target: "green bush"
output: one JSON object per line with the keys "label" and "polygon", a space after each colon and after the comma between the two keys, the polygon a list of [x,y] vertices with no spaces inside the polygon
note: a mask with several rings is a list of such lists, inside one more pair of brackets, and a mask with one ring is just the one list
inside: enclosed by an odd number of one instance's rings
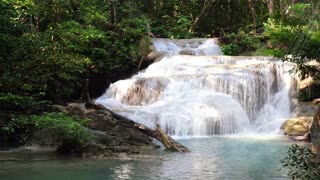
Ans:
{"label": "green bush", "polygon": [[226,45],[222,47],[222,51],[224,54],[225,55],[238,55],[240,52],[240,47],[238,45],[234,44],[229,44],[227,45]]}
{"label": "green bush", "polygon": [[36,99],[31,96],[25,96],[17,95],[9,93],[0,93],[0,104],[13,104],[19,106],[28,106],[43,105],[51,103],[48,101],[40,101]]}
{"label": "green bush", "polygon": [[282,160],[281,161],[283,167],[289,168],[289,170],[288,175],[293,179],[313,179],[315,180],[320,178],[320,167],[319,156],[312,154],[310,149],[305,147],[301,147],[296,144],[295,144],[290,147],[289,147],[287,156]]}
{"label": "green bush", "polygon": [[91,136],[82,126],[89,122],[88,121],[87,119],[76,119],[69,116],[67,116],[62,113],[45,113],[42,115],[35,115],[30,117],[32,122],[34,123],[36,128],[40,129],[44,129],[47,133],[47,136],[49,136],[56,141],[57,144],[62,143],[67,140],[71,139],[76,141],[80,144],[84,144],[89,141],[92,137]]}
{"label": "green bush", "polygon": [[278,54],[282,52],[281,51],[276,49],[272,49],[265,47],[260,47],[262,48],[258,48],[254,54],[254,55],[259,56],[276,56],[276,57],[280,55]]}
{"label": "green bush", "polygon": [[[86,143],[92,138],[90,134],[85,131],[84,126],[88,123],[88,119],[83,119],[75,118],[67,116],[62,113],[45,113],[41,115],[24,115],[18,114],[5,116],[4,114],[0,114],[4,118],[0,122],[0,136],[2,137],[0,140],[0,144],[15,145],[22,145],[35,138],[37,142],[42,142],[48,139],[51,141],[46,144],[42,145],[48,145],[59,146],[65,141],[71,140],[81,145]],[[40,137],[33,136],[38,132],[43,132]]]}
{"label": "green bush", "polygon": [[223,44],[225,44],[222,48],[223,53],[226,55],[238,55],[242,53],[250,52],[254,51],[260,47],[261,45],[260,39],[252,34],[248,33],[244,31],[240,30],[239,32],[235,33],[224,33],[221,38]]}

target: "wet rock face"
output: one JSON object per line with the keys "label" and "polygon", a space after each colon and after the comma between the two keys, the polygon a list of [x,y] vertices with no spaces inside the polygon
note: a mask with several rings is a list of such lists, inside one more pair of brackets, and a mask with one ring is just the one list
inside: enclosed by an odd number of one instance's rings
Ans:
{"label": "wet rock face", "polygon": [[320,107],[317,112],[314,116],[313,122],[310,130],[310,133],[312,145],[312,152],[316,154],[320,154]]}

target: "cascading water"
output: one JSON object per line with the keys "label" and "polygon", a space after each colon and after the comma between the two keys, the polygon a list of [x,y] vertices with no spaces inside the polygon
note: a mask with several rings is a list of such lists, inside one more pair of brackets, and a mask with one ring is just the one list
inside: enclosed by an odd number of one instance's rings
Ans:
{"label": "cascading water", "polygon": [[[155,39],[154,44],[156,50],[167,55],[162,60],[151,65],[144,71],[126,80],[122,80],[110,85],[105,94],[95,101],[105,106],[116,112],[151,128],[155,128],[157,123],[171,135],[180,136],[203,136],[217,134],[226,134],[247,132],[268,133],[276,133],[280,131],[281,122],[290,117],[290,101],[289,94],[293,78],[288,71],[293,68],[295,64],[285,63],[269,57],[241,57],[222,56],[221,51],[215,39],[182,41],[177,40]],[[190,54],[203,56],[179,55],[179,54]]]}

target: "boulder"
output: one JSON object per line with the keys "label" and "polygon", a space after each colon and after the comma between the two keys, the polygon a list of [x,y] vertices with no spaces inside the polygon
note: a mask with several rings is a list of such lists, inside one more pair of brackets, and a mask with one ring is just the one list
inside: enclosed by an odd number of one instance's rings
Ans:
{"label": "boulder", "polygon": [[92,140],[86,144],[82,145],[76,144],[76,142],[66,142],[58,147],[58,152],[69,154],[81,154],[82,156],[101,157],[123,154],[132,154],[139,153],[139,147],[158,147],[158,145],[154,144],[152,140],[154,138],[163,143],[164,146],[168,149],[181,152],[190,152],[187,148],[176,142],[161,129],[158,127],[154,130],[144,126],[129,119],[113,112],[102,106],[89,102],[85,104],[73,103],[68,106],[65,111],[68,115],[77,117],[90,119],[89,124],[85,127],[83,127],[84,130],[93,136]]}
{"label": "boulder", "polygon": [[281,128],[284,132],[285,135],[296,136],[303,136],[307,133],[308,133],[311,126],[313,117],[311,116],[301,116],[303,117],[292,118],[286,121],[282,124]]}
{"label": "boulder", "polygon": [[166,52],[163,52],[153,51],[148,54],[146,59],[151,61],[155,61],[157,58],[161,58],[165,56]]}
{"label": "boulder", "polygon": [[90,133],[95,135],[95,142],[108,146],[118,146],[122,145],[131,146],[137,146],[152,145],[152,139],[148,137],[148,136],[141,132],[129,123],[120,121],[115,118],[110,111],[102,110],[98,110],[91,108],[86,108],[84,104],[73,103],[68,106],[66,111],[68,115],[77,116],[83,118],[87,118],[91,120],[87,126],[87,129]]}

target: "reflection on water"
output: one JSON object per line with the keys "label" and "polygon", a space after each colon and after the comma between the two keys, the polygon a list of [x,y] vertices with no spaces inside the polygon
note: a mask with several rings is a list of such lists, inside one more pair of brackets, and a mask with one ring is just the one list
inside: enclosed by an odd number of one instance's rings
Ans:
{"label": "reflection on water", "polygon": [[[284,156],[288,147],[292,142],[273,137],[272,139],[245,137],[215,137],[188,139],[179,139],[180,142],[190,148],[192,152],[186,154],[167,152],[162,150],[143,156],[127,158],[128,159],[110,159],[100,160],[59,157],[47,153],[43,154],[23,153],[0,153],[0,180],[37,180],[41,179],[50,180],[70,180],[74,179],[78,180],[113,179],[131,179],[135,180],[148,179],[234,179],[287,179],[285,169],[280,169],[281,165],[279,162]],[[3,161],[6,157],[10,161]]]}
{"label": "reflection on water", "polygon": [[134,168],[132,163],[125,163],[127,164],[122,164],[118,167],[114,168],[112,168],[114,175],[115,178],[124,179],[130,179],[131,175],[132,176]]}

